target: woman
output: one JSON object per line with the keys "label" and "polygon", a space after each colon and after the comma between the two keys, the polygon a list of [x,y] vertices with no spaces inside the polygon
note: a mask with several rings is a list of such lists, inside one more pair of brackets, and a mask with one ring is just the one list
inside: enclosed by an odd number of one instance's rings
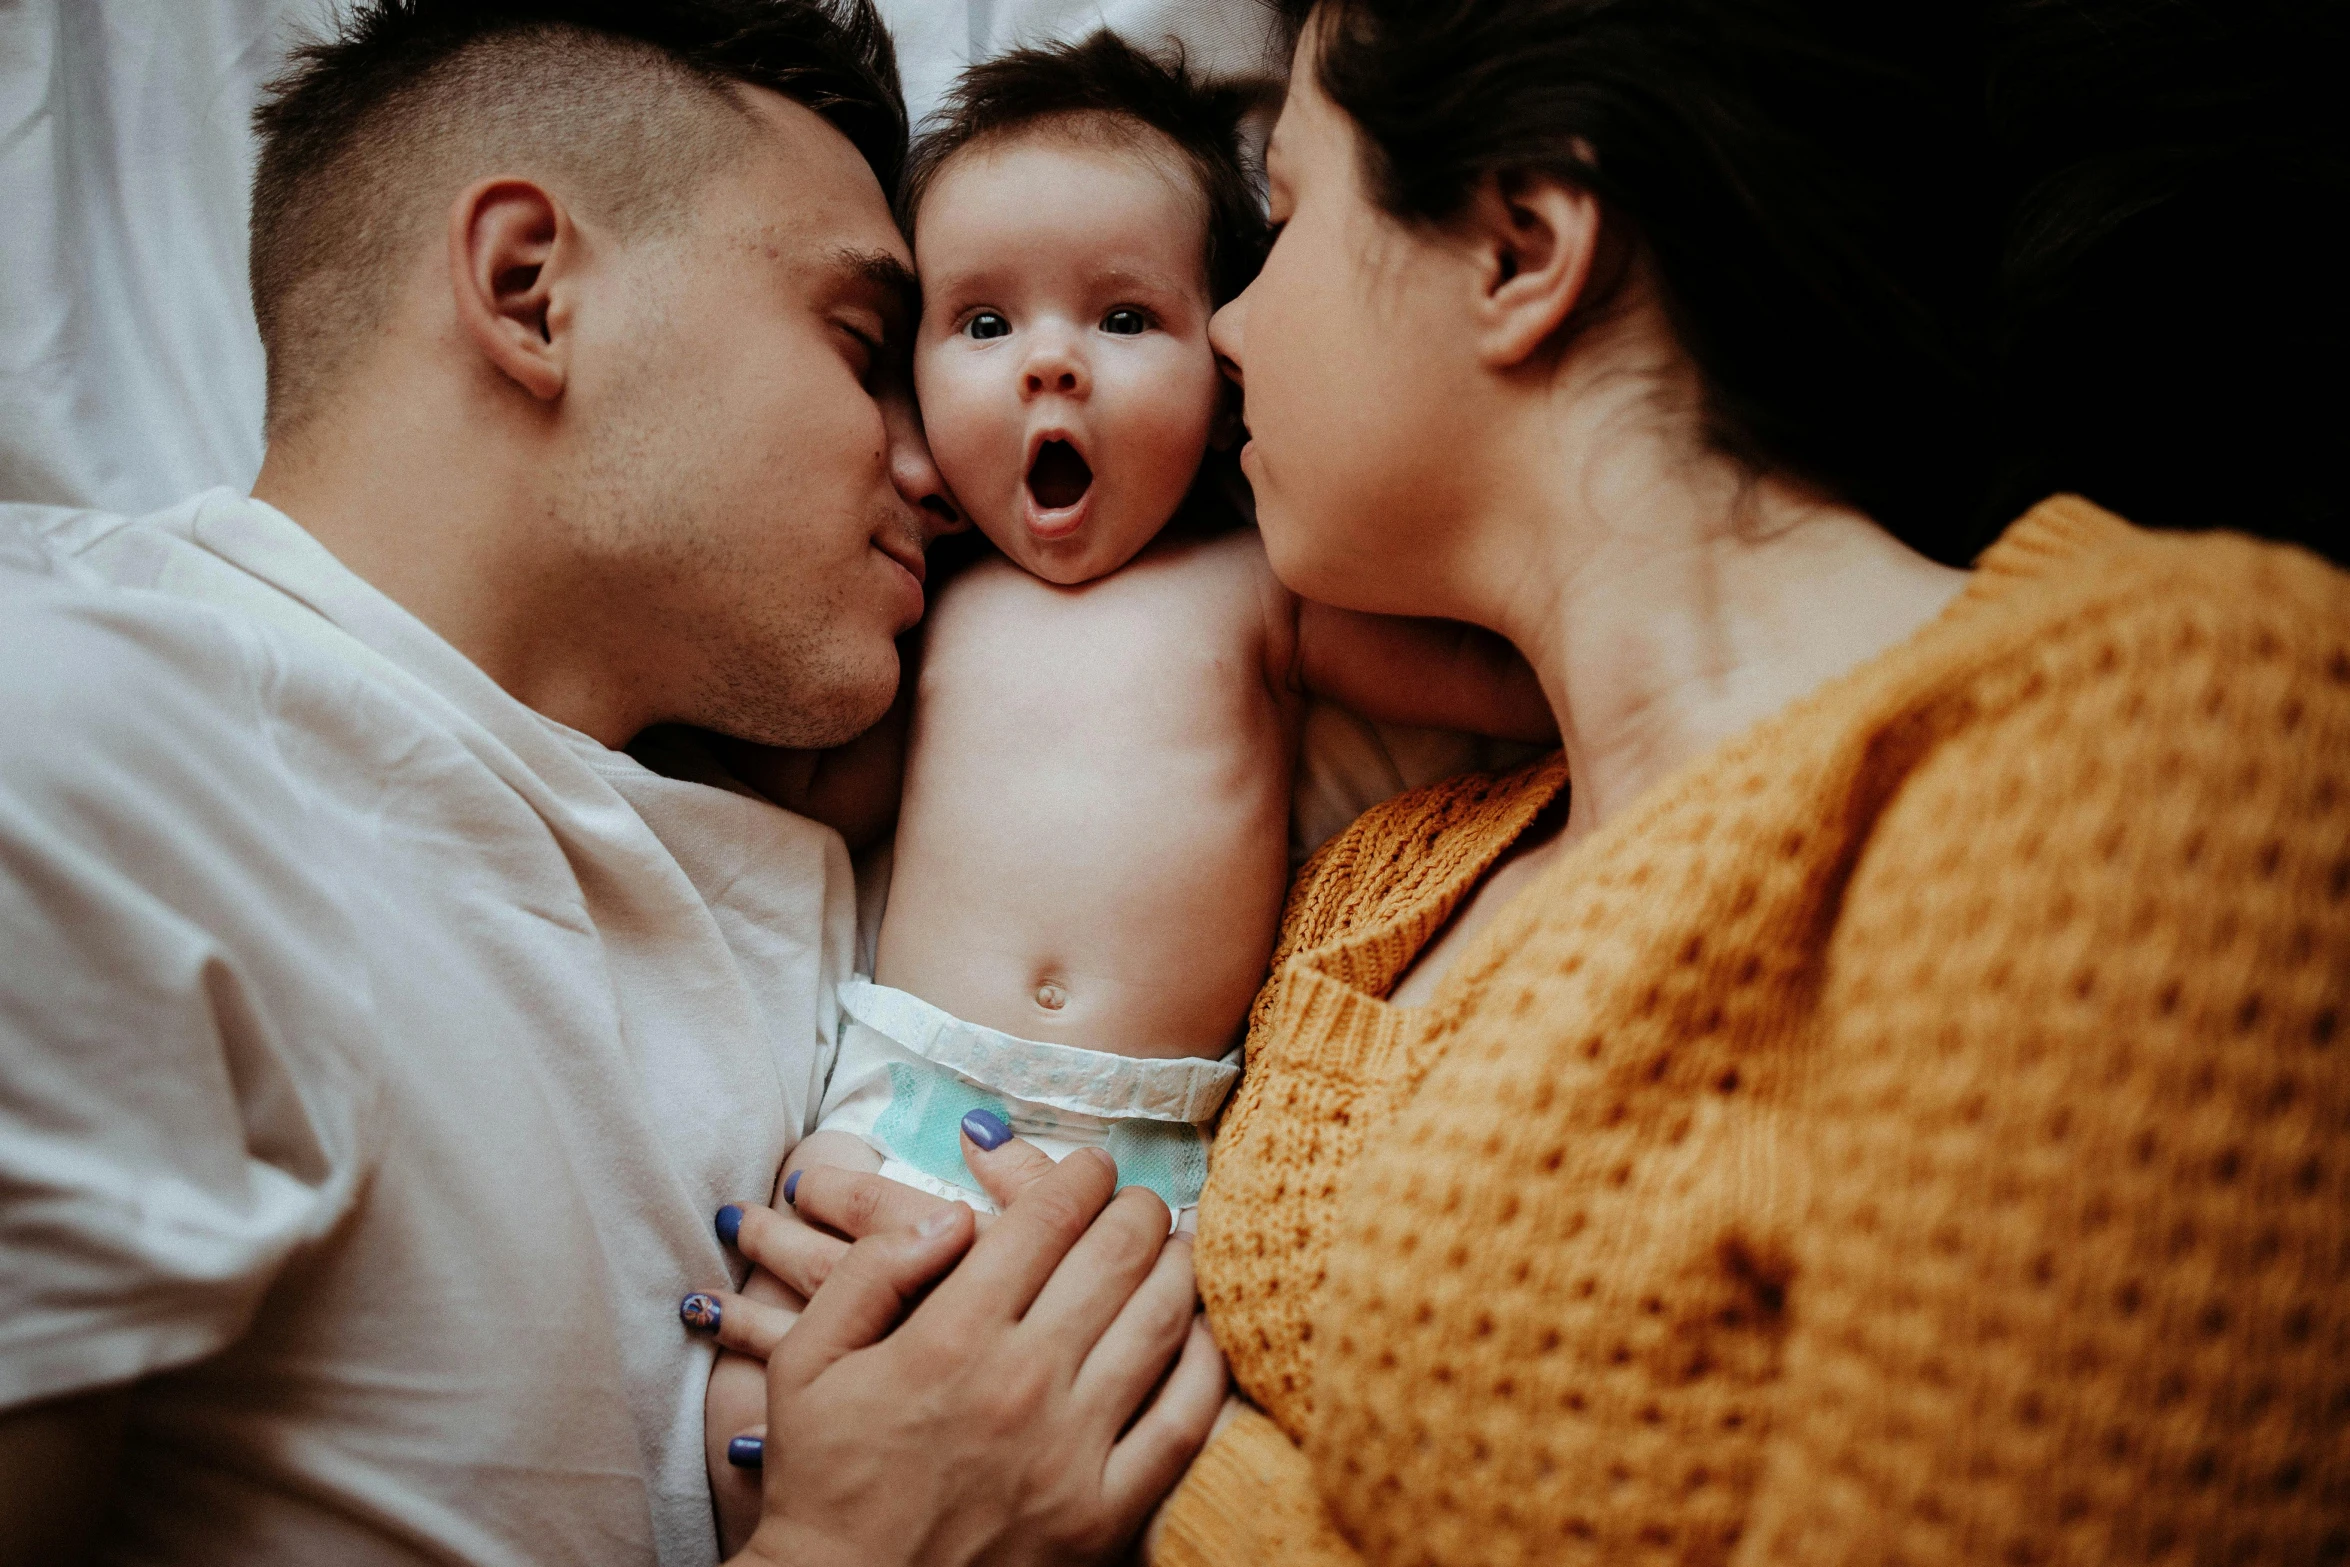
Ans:
{"label": "woman", "polygon": [[1366,610],[1460,617],[1508,635],[1540,672],[1565,742],[1562,760],[1413,794],[1371,813],[1302,872],[1200,1213],[1201,1291],[1251,1409],[1220,1432],[1164,1514],[1158,1561],[2342,1560],[2350,1541],[2350,1040],[2350,581],[2308,555],[2227,535],[2149,536],[2077,498],[2043,502],[1977,554],[1985,476],[1974,310],[1990,266],[1968,127],[1967,51],[1907,7],[1506,0],[1325,0],[1307,20],[1269,163],[1279,239],[1261,278],[1215,325],[1248,399],[1248,470],[1274,565],[1303,594]]}

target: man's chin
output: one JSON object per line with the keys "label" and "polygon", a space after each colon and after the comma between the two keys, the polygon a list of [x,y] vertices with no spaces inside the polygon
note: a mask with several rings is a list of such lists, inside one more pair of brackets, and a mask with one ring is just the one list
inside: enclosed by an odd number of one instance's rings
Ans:
{"label": "man's chin", "polygon": [[752,744],[799,750],[827,750],[850,743],[874,727],[888,713],[897,692],[898,666],[893,648],[886,667],[862,674],[862,678],[833,678],[735,689],[719,711],[703,721],[701,726]]}

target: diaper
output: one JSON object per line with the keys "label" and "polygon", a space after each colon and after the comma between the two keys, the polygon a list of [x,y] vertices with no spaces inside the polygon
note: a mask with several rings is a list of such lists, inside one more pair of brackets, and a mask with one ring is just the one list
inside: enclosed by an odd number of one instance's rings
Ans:
{"label": "diaper", "polygon": [[1210,1122],[1240,1075],[1239,1049],[1218,1060],[1136,1058],[1024,1039],[964,1021],[915,996],[859,977],[843,985],[838,996],[845,1015],[840,1044],[821,1108],[820,1129],[853,1132],[884,1157],[882,1175],[987,1212],[997,1212],[962,1158],[961,1121],[971,1110],[988,1109],[1056,1161],[1083,1147],[1102,1148],[1117,1162],[1119,1186],[1140,1185],[1155,1191],[1177,1215],[1196,1205],[1206,1176]]}

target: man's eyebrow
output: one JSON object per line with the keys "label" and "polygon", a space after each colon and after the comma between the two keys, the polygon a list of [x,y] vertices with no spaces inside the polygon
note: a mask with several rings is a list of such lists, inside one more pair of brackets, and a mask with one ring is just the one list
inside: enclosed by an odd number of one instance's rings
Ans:
{"label": "man's eyebrow", "polygon": [[893,334],[909,329],[921,314],[921,290],[915,273],[902,259],[886,251],[843,248],[832,256],[837,273],[865,283],[882,297],[882,305]]}

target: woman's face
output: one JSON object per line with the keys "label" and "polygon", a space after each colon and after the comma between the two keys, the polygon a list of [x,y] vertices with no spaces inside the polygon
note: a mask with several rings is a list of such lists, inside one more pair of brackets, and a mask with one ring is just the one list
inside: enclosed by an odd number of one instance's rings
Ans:
{"label": "woman's face", "polygon": [[1268,154],[1271,213],[1278,235],[1262,272],[1211,324],[1211,341],[1242,382],[1250,440],[1241,457],[1272,566],[1294,591],[1342,607],[1386,613],[1455,614],[1445,586],[1456,543],[1475,513],[1479,449],[1494,427],[1477,416],[1490,394],[1475,357],[1467,311],[1478,289],[1473,258],[1465,248],[1399,224],[1377,211],[1363,182],[1353,121],[1320,90],[1313,66],[1314,34],[1309,25]]}

